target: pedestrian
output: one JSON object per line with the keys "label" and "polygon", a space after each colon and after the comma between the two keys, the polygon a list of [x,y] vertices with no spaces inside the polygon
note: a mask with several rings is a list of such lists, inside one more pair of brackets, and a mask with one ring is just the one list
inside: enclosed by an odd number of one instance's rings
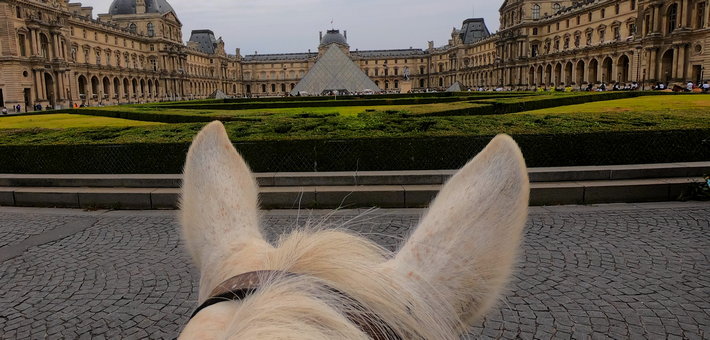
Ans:
{"label": "pedestrian", "polygon": [[703,92],[708,93],[708,92],[710,89],[710,83],[709,85],[707,81],[706,80],[702,86]]}
{"label": "pedestrian", "polygon": [[690,80],[687,84],[686,89],[687,87],[687,91],[692,92],[694,87],[694,83],[691,81]]}
{"label": "pedestrian", "polygon": [[3,115],[7,115],[8,112],[6,107],[2,107],[2,113]]}

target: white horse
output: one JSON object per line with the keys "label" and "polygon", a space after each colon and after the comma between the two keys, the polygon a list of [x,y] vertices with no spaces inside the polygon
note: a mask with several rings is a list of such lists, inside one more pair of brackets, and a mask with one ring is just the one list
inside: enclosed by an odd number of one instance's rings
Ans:
{"label": "white horse", "polygon": [[442,189],[417,228],[395,254],[365,238],[343,229],[297,230],[282,236],[275,246],[265,240],[259,226],[258,189],[250,170],[232,145],[221,123],[213,122],[205,127],[194,140],[187,157],[182,190],[181,223],[188,250],[201,274],[199,296],[200,307],[184,328],[180,339],[431,339],[457,339],[468,331],[473,323],[498,301],[511,275],[527,214],[529,182],[522,154],[514,141],[504,134],[494,138],[486,148],[452,177]]}

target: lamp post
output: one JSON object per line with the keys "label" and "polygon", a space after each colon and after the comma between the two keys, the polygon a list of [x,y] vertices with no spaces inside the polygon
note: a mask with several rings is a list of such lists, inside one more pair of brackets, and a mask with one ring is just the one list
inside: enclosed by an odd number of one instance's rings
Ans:
{"label": "lamp post", "polygon": [[646,73],[646,69],[644,69],[643,72],[642,87],[642,91],[645,91],[645,85]]}
{"label": "lamp post", "polygon": [[641,55],[641,51],[643,47],[641,45],[637,45],[639,46],[636,46],[637,54],[637,66],[636,81],[639,81],[639,72]]}
{"label": "lamp post", "polygon": [[388,72],[388,67],[386,63],[384,65],[385,83],[384,85],[385,89],[385,93],[389,92],[388,91],[388,84],[387,80]]}

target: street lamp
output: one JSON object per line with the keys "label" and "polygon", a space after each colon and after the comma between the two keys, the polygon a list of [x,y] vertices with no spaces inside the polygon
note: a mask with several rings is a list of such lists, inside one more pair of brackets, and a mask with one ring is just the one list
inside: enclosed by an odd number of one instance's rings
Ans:
{"label": "street lamp", "polygon": [[385,63],[383,67],[384,67],[385,81],[384,88],[385,86],[385,93],[387,93],[388,87],[387,77],[388,75],[388,67],[386,63]]}
{"label": "street lamp", "polygon": [[637,54],[637,68],[636,81],[640,80],[639,79],[639,72],[641,55],[641,51],[643,47],[641,45],[637,45],[639,46],[636,46]]}
{"label": "street lamp", "polygon": [[645,85],[646,73],[646,69],[644,69],[643,72],[642,87],[642,91],[645,91]]}

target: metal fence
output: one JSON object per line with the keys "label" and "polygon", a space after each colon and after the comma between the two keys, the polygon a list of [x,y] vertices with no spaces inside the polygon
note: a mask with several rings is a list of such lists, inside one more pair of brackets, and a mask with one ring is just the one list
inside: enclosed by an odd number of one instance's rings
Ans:
{"label": "metal fence", "polygon": [[[403,138],[342,140],[245,142],[234,144],[254,172],[362,171],[457,169],[482,150],[493,137],[475,136],[436,138]],[[587,134],[525,135],[513,136],[524,154],[528,167],[541,167],[710,161],[710,129],[697,130],[591,133]],[[172,144],[10,146],[0,146],[0,173],[111,174],[138,173],[181,173],[189,145],[184,143]]]}

